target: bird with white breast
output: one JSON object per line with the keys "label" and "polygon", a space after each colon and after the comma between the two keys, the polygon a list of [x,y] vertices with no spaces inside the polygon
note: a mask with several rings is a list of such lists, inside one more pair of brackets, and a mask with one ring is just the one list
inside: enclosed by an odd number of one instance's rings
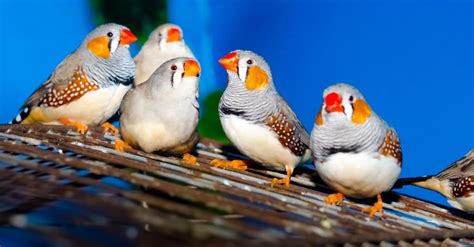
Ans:
{"label": "bird with white breast", "polygon": [[117,129],[111,124],[106,122],[118,109],[123,97],[130,88],[135,75],[135,66],[129,51],[129,45],[138,40],[135,36],[127,27],[116,24],[106,24],[98,27],[86,36],[82,44],[71,54],[62,61],[50,76],[26,101],[22,107],[20,113],[10,122],[16,124],[31,124],[35,123],[52,124],[60,124],[75,126],[78,131],[83,134],[87,132],[88,125],[101,125],[106,129],[118,133]]}
{"label": "bird with white breast", "polygon": [[[226,69],[228,77],[228,84],[220,100],[219,109],[220,121],[227,136],[239,151],[251,159],[260,163],[265,167],[272,170],[286,171],[287,175],[282,179],[273,179],[270,185],[281,184],[289,186],[291,176],[295,167],[311,158],[309,147],[309,135],[284,99],[279,95],[274,85],[269,65],[262,57],[251,51],[235,50],[218,61]],[[212,160],[211,165],[246,169],[246,163],[242,161],[236,161]]]}
{"label": "bird with white breast", "polygon": [[120,111],[120,129],[125,142],[116,139],[115,149],[123,151],[130,145],[146,152],[152,152],[156,151],[173,155],[184,155],[185,161],[194,160],[186,163],[196,163],[194,158],[187,153],[191,151],[199,140],[196,129],[199,115],[198,90],[200,71],[199,63],[194,58],[175,58],[164,63],[156,70],[148,80],[130,90],[124,98]]}
{"label": "bird with white breast", "polygon": [[377,196],[377,202],[371,207],[363,209],[372,216],[383,210],[383,202],[380,194],[391,189],[400,174],[402,161],[402,153],[399,138],[394,129],[389,127],[369,106],[360,92],[351,85],[341,83],[328,87],[323,94],[323,103],[317,116],[311,136],[311,147],[313,154],[313,159],[318,173],[322,180],[338,193],[329,195],[324,201],[329,204],[339,204],[347,196],[355,198],[368,198]]}

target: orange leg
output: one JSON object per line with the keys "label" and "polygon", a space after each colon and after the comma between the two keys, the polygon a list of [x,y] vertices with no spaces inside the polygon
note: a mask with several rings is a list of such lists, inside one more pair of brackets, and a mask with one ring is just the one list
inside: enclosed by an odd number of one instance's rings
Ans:
{"label": "orange leg", "polygon": [[335,193],[327,196],[324,200],[325,203],[328,204],[333,205],[337,205],[341,203],[344,199],[345,198],[344,194],[340,193]]}
{"label": "orange leg", "polygon": [[108,122],[106,122],[101,125],[101,126],[104,130],[104,132],[108,132],[110,131],[113,135],[117,136],[119,133],[119,129],[114,126],[110,123]]}
{"label": "orange leg", "polygon": [[126,150],[127,149],[132,149],[132,147],[127,143],[119,138],[116,138],[115,140],[115,144],[114,146],[117,151],[121,151],[122,152]]}
{"label": "orange leg", "polygon": [[58,121],[62,124],[68,126],[72,126],[76,128],[76,131],[80,133],[80,134],[84,134],[87,132],[88,128],[88,126],[87,125],[80,122],[73,121],[69,119],[65,118],[59,118]]}
{"label": "orange leg", "polygon": [[226,160],[215,159],[210,162],[210,164],[213,166],[217,167],[228,168],[244,171],[247,169],[247,165],[245,161],[241,160],[234,160],[230,161]]}
{"label": "orange leg", "polygon": [[377,202],[371,207],[369,207],[362,209],[362,212],[369,213],[370,216],[372,217],[378,212],[382,213],[383,211],[383,203],[381,195],[379,195],[381,194],[377,195]]}
{"label": "orange leg", "polygon": [[194,156],[188,153],[185,153],[182,158],[182,162],[186,164],[192,165],[196,165],[197,163],[197,157]]}
{"label": "orange leg", "polygon": [[275,184],[283,184],[287,187],[291,186],[290,185],[290,182],[291,176],[293,172],[293,169],[286,169],[287,173],[287,176],[281,179],[275,178],[273,178],[270,184],[272,188]]}

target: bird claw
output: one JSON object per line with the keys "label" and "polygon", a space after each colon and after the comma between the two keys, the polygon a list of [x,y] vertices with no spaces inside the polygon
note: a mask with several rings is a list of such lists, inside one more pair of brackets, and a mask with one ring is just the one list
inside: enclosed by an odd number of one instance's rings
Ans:
{"label": "bird claw", "polygon": [[210,164],[215,167],[228,168],[244,171],[247,169],[247,164],[242,160],[234,160],[230,161],[217,159],[215,159],[211,161]]}
{"label": "bird claw", "polygon": [[272,187],[276,184],[282,184],[286,186],[286,187],[290,187],[290,179],[287,175],[287,177],[281,179],[275,178],[273,178],[270,184],[271,188]]}
{"label": "bird claw", "polygon": [[88,127],[87,125],[77,121],[73,121],[66,118],[59,118],[58,121],[62,124],[66,126],[71,126],[75,127],[77,132],[83,135],[84,134],[88,131]]}
{"label": "bird claw", "polygon": [[197,163],[197,157],[194,156],[188,153],[185,153],[182,158],[182,162],[186,164],[192,165],[196,165]]}
{"label": "bird claw", "polygon": [[114,146],[115,150],[122,152],[123,152],[127,149],[132,149],[132,148],[129,144],[122,140],[118,139],[116,139],[115,142]]}
{"label": "bird claw", "polygon": [[110,132],[115,136],[117,136],[119,133],[119,129],[114,126],[111,123],[107,122],[106,122],[101,125],[101,126],[104,130],[104,133],[109,132]]}
{"label": "bird claw", "polygon": [[344,194],[340,193],[335,193],[327,196],[324,200],[325,203],[331,205],[338,205],[343,201],[345,197]]}
{"label": "bird claw", "polygon": [[372,217],[376,215],[375,214],[379,212],[382,213],[383,211],[383,203],[382,199],[380,195],[378,195],[377,198],[378,199],[376,203],[374,203],[374,205],[370,207],[363,208],[362,211],[362,212],[367,213]]}

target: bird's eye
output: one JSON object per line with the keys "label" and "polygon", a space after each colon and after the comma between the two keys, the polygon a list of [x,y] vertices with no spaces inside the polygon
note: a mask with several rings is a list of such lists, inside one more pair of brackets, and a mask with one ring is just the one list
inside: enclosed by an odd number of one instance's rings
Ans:
{"label": "bird's eye", "polygon": [[176,65],[172,65],[171,68],[171,70],[175,71],[176,69],[177,71],[177,66]]}
{"label": "bird's eye", "polygon": [[112,37],[113,35],[113,33],[112,32],[108,32],[107,35],[108,37]]}
{"label": "bird's eye", "polygon": [[247,64],[250,65],[254,64],[253,63],[253,62],[250,58],[248,61],[247,59]]}
{"label": "bird's eye", "polygon": [[162,38],[163,35],[160,33],[158,35],[159,38]]}
{"label": "bird's eye", "polygon": [[353,102],[354,98],[352,95],[349,97],[349,101],[352,102]]}

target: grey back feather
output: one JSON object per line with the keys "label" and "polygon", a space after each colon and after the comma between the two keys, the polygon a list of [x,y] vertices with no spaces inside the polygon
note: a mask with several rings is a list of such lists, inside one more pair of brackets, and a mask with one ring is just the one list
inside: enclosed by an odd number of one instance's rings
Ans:
{"label": "grey back feather", "polygon": [[451,164],[451,165],[436,175],[435,177],[439,179],[439,180],[456,179],[469,176],[474,176],[474,149],[471,149],[465,156]]}

